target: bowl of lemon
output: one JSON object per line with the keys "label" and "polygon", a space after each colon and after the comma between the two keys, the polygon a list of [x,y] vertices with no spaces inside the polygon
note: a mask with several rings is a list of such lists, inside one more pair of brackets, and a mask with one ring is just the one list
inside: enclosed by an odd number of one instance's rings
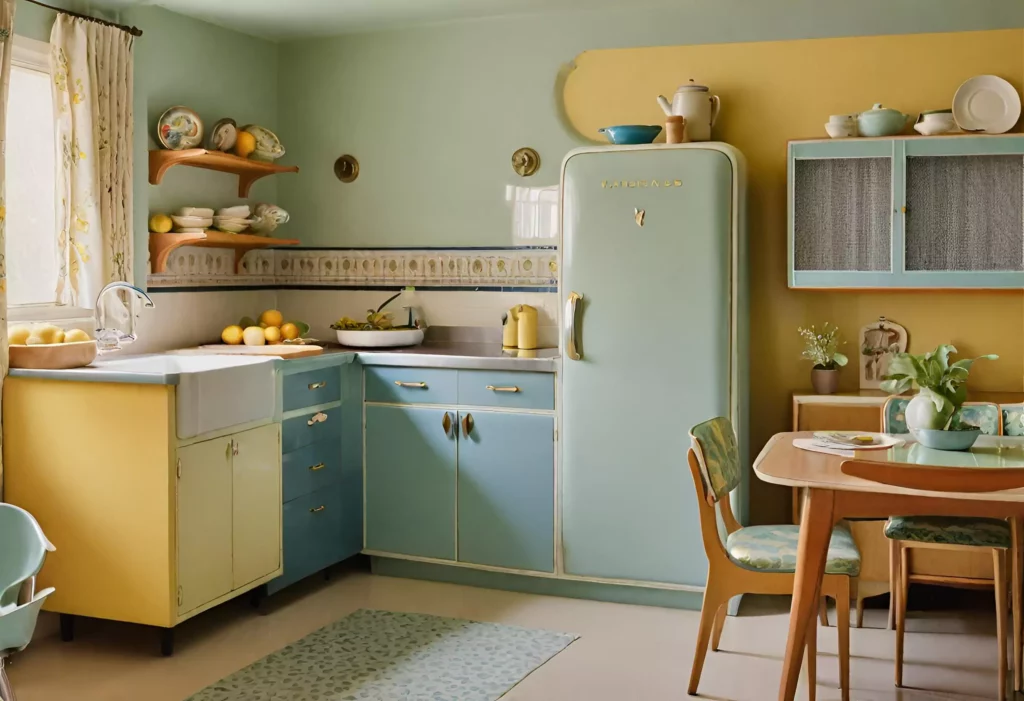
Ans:
{"label": "bowl of lemon", "polygon": [[40,324],[32,327],[22,326],[12,326],[9,330],[9,355],[11,368],[36,369],[69,369],[87,366],[95,360],[97,353],[97,342],[81,329],[71,329],[67,330],[52,324]]}

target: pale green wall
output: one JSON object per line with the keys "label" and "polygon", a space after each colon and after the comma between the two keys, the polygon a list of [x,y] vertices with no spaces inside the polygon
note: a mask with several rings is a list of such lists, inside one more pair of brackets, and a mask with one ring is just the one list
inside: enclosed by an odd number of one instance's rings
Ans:
{"label": "pale green wall", "polygon": [[[711,0],[687,3],[676,11],[581,12],[537,17],[516,17],[451,23],[414,29],[289,42],[281,45],[279,94],[280,135],[288,150],[287,161],[301,166],[302,173],[278,180],[281,204],[293,214],[292,232],[306,244],[366,246],[435,245],[509,245],[511,227],[503,190],[508,183],[556,184],[562,156],[583,141],[562,126],[556,112],[555,79],[560,67],[586,49],[1024,27],[1024,3],[1001,0],[904,0],[896,4],[886,0],[761,0]],[[542,156],[542,171],[526,181],[515,176],[509,165],[511,153],[520,146],[534,146]],[[362,165],[359,181],[342,186],[332,175],[333,160],[343,153],[354,153]],[[680,83],[692,76],[680,65]]]}
{"label": "pale green wall", "polygon": [[[222,207],[237,204],[237,177],[189,167],[170,169],[159,186],[148,185],[148,150],[155,145],[155,122],[168,106],[183,104],[197,111],[208,128],[217,120],[228,115],[241,124],[263,124],[273,129],[277,121],[278,45],[198,21],[155,7],[141,7],[121,12],[118,20],[139,27],[145,33],[135,42],[135,142],[134,146],[135,276],[137,285],[145,282],[148,254],[148,218],[150,212],[169,211],[184,205]],[[55,13],[19,0],[15,20],[15,33],[41,40],[48,40]],[[276,181],[272,178],[258,182],[252,189],[250,202],[276,201]]]}

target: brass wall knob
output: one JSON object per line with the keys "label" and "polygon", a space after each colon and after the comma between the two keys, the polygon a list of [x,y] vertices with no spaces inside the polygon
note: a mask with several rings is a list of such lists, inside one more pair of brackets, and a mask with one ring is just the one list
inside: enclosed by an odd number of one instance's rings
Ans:
{"label": "brass wall knob", "polygon": [[524,147],[517,150],[513,153],[511,162],[513,170],[519,175],[524,177],[528,177],[536,173],[540,166],[540,157],[537,151],[529,147]]}

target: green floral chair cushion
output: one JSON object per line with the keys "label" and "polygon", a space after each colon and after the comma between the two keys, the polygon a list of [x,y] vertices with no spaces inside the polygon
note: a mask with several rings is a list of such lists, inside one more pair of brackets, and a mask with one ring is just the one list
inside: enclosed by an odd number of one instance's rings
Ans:
{"label": "green floral chair cushion", "polygon": [[736,437],[730,419],[723,417],[718,417],[699,424],[690,429],[691,444],[698,460],[705,485],[710,489],[715,501],[720,500],[740,484],[741,476],[741,468]]}
{"label": "green floral chair cushion", "polygon": [[[731,560],[745,569],[783,573],[795,573],[800,526],[795,525],[777,525],[773,526],[754,526],[742,528],[729,535],[726,542],[726,550]],[[837,526],[833,531],[827,554],[826,574],[840,574],[856,576],[860,573],[861,557],[852,535],[845,527]]]}
{"label": "green floral chair cushion", "polygon": [[[958,419],[962,423],[978,427],[985,435],[999,435],[1001,419],[999,406],[991,403],[981,403],[977,404],[968,404],[961,407],[957,414]],[[909,433],[905,418],[906,408],[911,398],[897,397],[886,402],[883,413],[883,432],[893,434],[904,434]],[[1021,432],[1017,435],[1024,435],[1024,424],[1021,424]]]}
{"label": "green floral chair cushion", "polygon": [[1011,532],[1009,522],[1000,519],[986,518],[924,516],[915,517],[892,516],[886,524],[884,531],[886,537],[895,540],[915,542],[947,544],[997,548],[1009,548],[1011,544]]}
{"label": "green floral chair cushion", "polygon": [[1003,435],[1010,436],[1024,436],[1024,404],[1011,404],[1007,405],[1001,405],[1001,409],[1003,428]]}

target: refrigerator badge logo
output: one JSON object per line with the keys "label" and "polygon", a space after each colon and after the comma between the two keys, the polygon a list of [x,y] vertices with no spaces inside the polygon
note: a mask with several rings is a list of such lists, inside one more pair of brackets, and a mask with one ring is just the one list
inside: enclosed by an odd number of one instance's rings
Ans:
{"label": "refrigerator badge logo", "polygon": [[667,179],[663,180],[653,179],[651,180],[602,180],[601,185],[602,189],[623,188],[665,188],[682,187],[683,182],[679,179]]}
{"label": "refrigerator badge logo", "polygon": [[634,218],[636,222],[639,227],[644,227],[645,210],[637,208],[634,208]]}

